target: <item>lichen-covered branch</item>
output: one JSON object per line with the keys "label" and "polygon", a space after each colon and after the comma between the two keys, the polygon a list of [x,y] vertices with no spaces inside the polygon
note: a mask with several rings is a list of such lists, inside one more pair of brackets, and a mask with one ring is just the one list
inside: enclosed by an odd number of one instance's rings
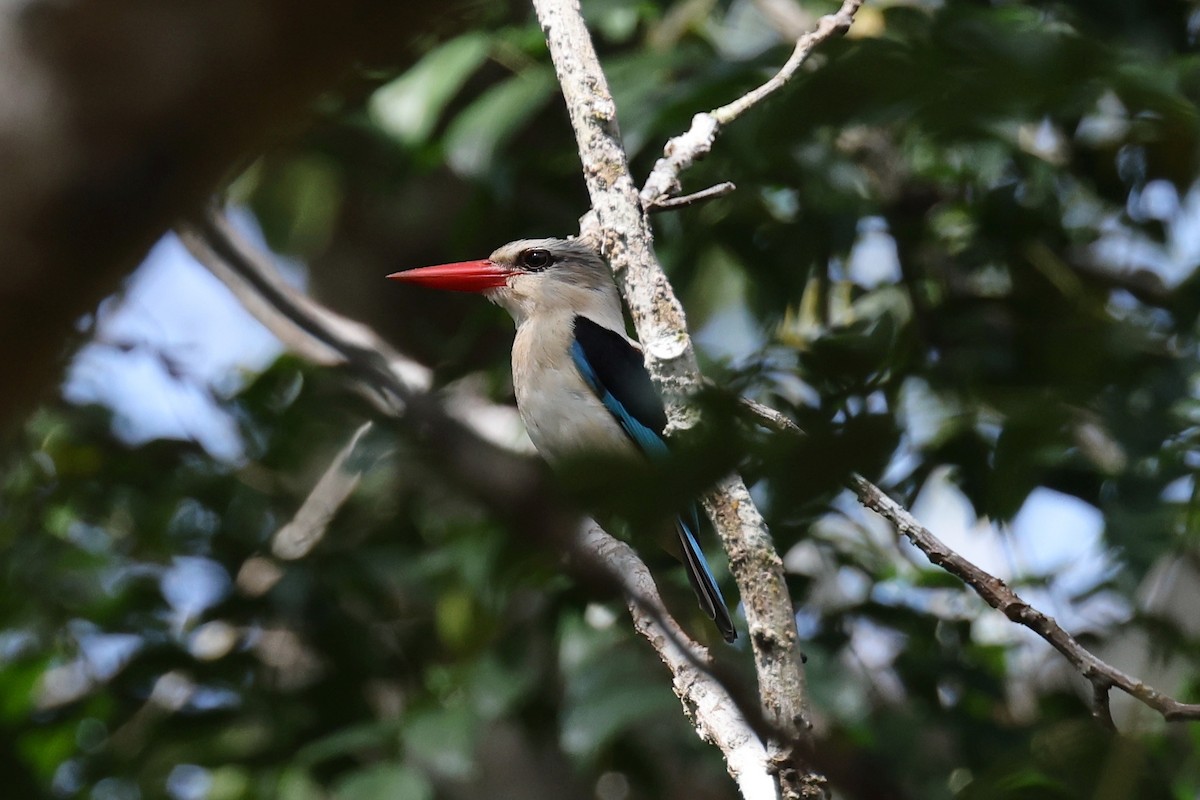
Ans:
{"label": "lichen-covered branch", "polygon": [[[699,372],[681,306],[654,253],[646,208],[630,173],[618,129],[615,106],[577,3],[572,0],[533,0],[546,38],[575,132],[596,229],[583,234],[594,235],[616,274],[642,342],[648,368],[665,393],[675,426],[691,424],[684,398],[700,384]],[[705,507],[725,545],[745,609],[764,712],[781,736],[770,744],[772,766],[784,797],[824,797],[824,781],[804,765],[802,755],[807,737],[804,675],[792,607],[780,560],[764,522],[740,477],[732,476],[722,481],[706,498]],[[649,199],[661,203],[665,191]]]}
{"label": "lichen-covered branch", "polygon": [[724,686],[711,675],[709,656],[705,649],[688,638],[686,634],[666,612],[649,571],[630,547],[592,523],[581,529],[578,546],[586,552],[595,553],[622,585],[635,628],[653,647],[672,674],[672,686],[702,738],[717,746],[723,754],[730,774],[747,800],[771,800],[776,797],[775,786],[767,768],[768,752]]}

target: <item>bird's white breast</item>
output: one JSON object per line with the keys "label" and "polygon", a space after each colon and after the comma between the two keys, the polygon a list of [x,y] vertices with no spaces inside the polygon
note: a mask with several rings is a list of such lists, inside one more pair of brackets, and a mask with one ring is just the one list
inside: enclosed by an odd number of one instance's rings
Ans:
{"label": "bird's white breast", "polygon": [[636,451],[619,425],[582,378],[571,357],[570,348],[573,341],[572,317],[528,319],[519,326],[512,353],[514,387],[519,411],[531,440],[541,455],[552,463],[566,456],[590,453],[633,455]]}

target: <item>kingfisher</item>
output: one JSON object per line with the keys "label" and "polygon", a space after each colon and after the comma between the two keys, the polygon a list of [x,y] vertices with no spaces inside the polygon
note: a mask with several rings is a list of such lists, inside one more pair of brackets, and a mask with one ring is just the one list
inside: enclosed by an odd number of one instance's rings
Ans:
{"label": "kingfisher", "polygon": [[[438,265],[393,273],[387,278],[431,288],[481,294],[510,313],[517,327],[510,361],[518,410],[536,450],[552,467],[579,454],[602,454],[662,459],[669,453],[664,435],[667,419],[663,403],[646,369],[640,347],[626,335],[621,300],[605,260],[582,241],[546,238],[516,240],[497,249],[486,259]],[[675,518],[685,568],[702,610],[716,625],[726,642],[736,641],[736,630],[722,595],[698,542],[699,519],[694,503]]]}

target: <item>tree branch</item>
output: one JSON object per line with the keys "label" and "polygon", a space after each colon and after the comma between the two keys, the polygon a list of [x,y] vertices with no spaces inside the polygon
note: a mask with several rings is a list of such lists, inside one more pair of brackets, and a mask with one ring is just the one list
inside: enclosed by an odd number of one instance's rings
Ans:
{"label": "tree branch", "polygon": [[986,572],[948,547],[901,506],[885,494],[881,489],[860,476],[856,475],[851,478],[851,486],[862,504],[890,521],[900,533],[927,556],[929,560],[962,580],[989,605],[1005,614],[1010,620],[1030,629],[1061,653],[1091,685],[1093,692],[1093,715],[1110,729],[1114,727],[1108,705],[1110,688],[1118,688],[1161,714],[1167,721],[1200,720],[1200,705],[1180,702],[1101,660],[1082,645],[1052,618],[1027,603],[1002,580]]}
{"label": "tree branch", "polygon": [[593,522],[581,530],[577,543],[582,551],[595,554],[606,569],[622,586],[636,630],[648,640],[673,676],[673,688],[702,739],[716,745],[724,756],[728,769],[745,800],[771,800],[778,795],[767,768],[768,754],[760,737],[748,722],[736,698],[729,693],[721,681],[713,680],[711,658],[705,649],[691,640],[666,612],[648,569],[629,546],[608,534]]}
{"label": "tree branch", "polygon": [[735,184],[730,181],[725,181],[705,189],[683,196],[660,198],[646,206],[647,213],[656,213],[690,206],[729,194],[736,190]]}
{"label": "tree branch", "polygon": [[863,0],[844,0],[838,12],[819,18],[816,28],[799,37],[791,55],[780,70],[762,85],[730,103],[707,112],[696,114],[688,131],[669,140],[664,148],[664,156],[657,161],[640,192],[641,203],[648,209],[657,206],[680,190],[679,175],[710,151],[721,129],[789,82],[816,47],[835,35],[843,33],[849,28]]}
{"label": "tree branch", "polygon": [[285,560],[295,560],[308,555],[324,537],[330,523],[340,508],[351,496],[361,480],[363,468],[351,466],[351,458],[358,444],[371,428],[372,424],[369,420],[358,427],[347,442],[337,453],[291,520],[276,531],[271,543],[271,554]]}
{"label": "tree branch", "polygon": [[[573,125],[597,231],[589,230],[590,216],[585,218],[584,236],[594,236],[617,277],[641,340],[648,369],[663,390],[675,426],[695,424],[694,413],[684,399],[700,385],[700,377],[683,310],[652,249],[652,236],[645,209],[662,202],[671,192],[666,190],[639,193],[631,177],[618,130],[615,105],[576,1],[570,0],[533,0],[550,52]],[[770,743],[771,762],[784,797],[820,798],[826,795],[825,780],[806,766],[802,757],[808,741],[803,667],[791,602],[780,561],[764,521],[740,476],[729,476],[705,497],[705,507],[727,550],[744,605],[764,712],[782,737]],[[790,71],[794,72],[809,50],[838,28],[826,23],[796,46],[802,54]],[[842,28],[862,0],[847,0]],[[728,121],[741,112],[719,110]],[[759,89],[748,106],[770,92]],[[715,137],[718,118],[710,116]],[[775,82],[782,85],[790,73]]]}
{"label": "tree branch", "polygon": [[[1183,703],[1165,694],[1103,661],[1082,645],[1052,618],[1025,601],[1001,579],[992,575],[951,549],[880,488],[860,475],[854,474],[848,485],[863,506],[879,514],[887,520],[933,563],[960,579],[989,605],[1013,621],[1030,629],[1062,654],[1090,684],[1092,692],[1093,716],[1106,727],[1115,730],[1110,708],[1111,688],[1118,688],[1162,715],[1168,721],[1200,720],[1200,704]],[[790,419],[776,410],[751,401],[744,401],[744,405],[768,428],[793,435],[803,435],[803,430]]]}

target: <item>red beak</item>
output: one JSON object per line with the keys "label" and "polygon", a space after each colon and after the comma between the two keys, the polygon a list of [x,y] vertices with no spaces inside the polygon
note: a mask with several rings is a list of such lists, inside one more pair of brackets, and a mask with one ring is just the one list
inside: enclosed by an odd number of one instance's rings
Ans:
{"label": "red beak", "polygon": [[485,259],[418,268],[389,274],[386,278],[438,289],[465,292],[480,292],[505,286],[509,276],[517,274],[516,270],[507,269]]}

